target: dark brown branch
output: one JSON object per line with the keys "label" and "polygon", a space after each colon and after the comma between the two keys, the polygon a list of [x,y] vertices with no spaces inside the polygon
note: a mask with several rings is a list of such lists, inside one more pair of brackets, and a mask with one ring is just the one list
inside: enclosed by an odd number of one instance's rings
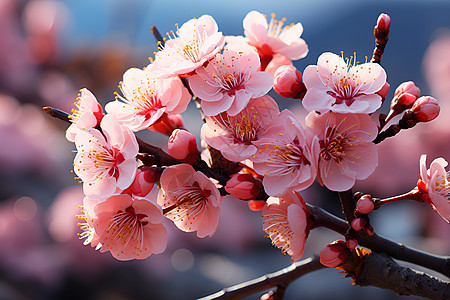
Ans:
{"label": "dark brown branch", "polygon": [[418,122],[414,117],[414,116],[410,111],[406,111],[402,118],[398,123],[398,124],[391,125],[389,128],[384,131],[380,132],[376,138],[373,142],[377,144],[383,141],[384,139],[395,136],[397,134],[403,129],[408,129],[414,127]]}
{"label": "dark brown branch", "polygon": [[71,123],[70,118],[70,114],[67,113],[61,110],[46,106],[47,107],[43,107],[43,109],[46,113],[55,118],[62,120],[66,122]]}
{"label": "dark brown branch", "polygon": [[155,38],[156,41],[163,46],[165,42],[163,38],[157,29],[155,25],[151,25],[150,29],[152,33]]}
{"label": "dark brown branch", "polygon": [[365,258],[364,266],[359,274],[353,278],[355,284],[362,286],[373,286],[394,291],[399,295],[415,295],[425,297],[432,299],[450,299],[450,283],[424,273],[405,267],[398,265],[392,258],[382,255],[376,254],[372,254]]}
{"label": "dark brown branch", "polygon": [[376,44],[374,49],[373,54],[371,61],[373,63],[377,63],[379,64],[381,62],[381,58],[384,52],[384,50],[388,41],[389,31],[389,26],[385,26],[388,28],[378,28],[378,26],[375,26],[374,29],[375,44]]}
{"label": "dark brown branch", "polygon": [[223,299],[239,299],[248,295],[274,287],[279,286],[285,288],[293,281],[301,276],[324,267],[320,262],[318,256],[314,256],[304,260],[294,263],[288,267],[273,273],[267,274],[261,277],[227,288],[208,296],[198,299],[200,300]]}
{"label": "dark brown branch", "polygon": [[344,192],[338,192],[339,197],[341,204],[342,210],[346,219],[350,225],[354,218],[355,202],[353,198],[352,190],[351,189]]}
{"label": "dark brown branch", "polygon": [[[372,237],[367,235],[363,232],[358,232],[354,231],[354,237],[358,240],[359,244],[370,249],[375,252],[387,254],[393,258],[419,265],[438,272],[450,278],[450,257],[435,255],[411,248],[375,234]],[[345,235],[348,229],[348,225],[346,221],[331,214],[320,208],[308,204],[307,206],[313,222],[313,228],[319,226],[328,228],[343,235]]]}

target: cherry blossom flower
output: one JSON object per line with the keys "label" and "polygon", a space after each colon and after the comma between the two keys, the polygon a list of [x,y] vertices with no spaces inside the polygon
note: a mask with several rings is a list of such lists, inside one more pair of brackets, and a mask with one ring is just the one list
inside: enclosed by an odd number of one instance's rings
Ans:
{"label": "cherry blossom flower", "polygon": [[131,68],[124,73],[121,89],[125,97],[116,96],[118,99],[107,104],[105,108],[108,113],[115,115],[120,124],[126,126],[135,132],[146,128],[154,124],[159,120],[166,115],[171,115],[180,113],[185,111],[191,97],[188,91],[183,85],[179,77],[158,78],[148,69]]}
{"label": "cherry blossom flower", "polygon": [[318,166],[318,178],[321,183],[331,190],[336,191],[344,191],[350,189],[354,184],[356,179],[365,179],[374,171],[378,164],[378,158],[376,146],[372,141],[377,136],[378,130],[376,124],[371,120],[370,116],[363,114],[340,114],[329,112],[325,114],[319,115],[314,112],[310,112],[306,118],[306,123],[319,138],[320,152]]}
{"label": "cherry blossom flower", "polygon": [[154,72],[168,76],[176,74],[186,76],[209,60],[222,50],[225,40],[221,32],[218,32],[218,27],[214,19],[208,15],[204,15],[197,19],[195,18],[183,24],[175,33],[171,31],[172,37],[168,33],[169,39],[165,42],[164,46],[160,45],[161,51],[155,53],[155,60],[151,66]]}
{"label": "cherry blossom flower", "polygon": [[124,126],[120,126],[114,116],[108,114],[102,120],[100,126],[102,130],[103,134],[98,130],[92,129],[78,133],[75,138],[75,144],[77,148],[77,154],[74,161],[74,171],[83,182],[83,188],[85,195],[95,199],[111,195],[115,192],[117,188],[121,190],[126,189],[133,181],[137,166],[136,157],[138,150],[138,145],[133,132]]}
{"label": "cherry blossom flower", "polygon": [[271,14],[271,19],[269,23],[264,15],[256,11],[250,11],[243,20],[244,34],[249,40],[249,44],[256,47],[258,50],[266,55],[271,55],[279,53],[287,57],[292,60],[296,60],[305,57],[308,52],[308,47],[304,40],[300,38],[300,37],[303,32],[303,27],[301,23],[284,26],[285,18],[278,22],[275,18],[275,14]]}
{"label": "cherry blossom flower", "polygon": [[227,111],[230,116],[234,116],[244,109],[250,99],[260,97],[267,93],[273,86],[273,77],[269,74],[265,72],[257,72],[260,65],[259,56],[253,48],[246,44],[228,44],[224,49],[223,54],[218,54],[209,62],[207,66],[197,69],[197,74],[191,77],[189,81],[189,85],[193,92],[202,100],[201,105],[205,115],[210,116],[216,115],[222,112]]}
{"label": "cherry blossom flower", "polygon": [[158,196],[158,204],[166,211],[165,216],[172,221],[181,230],[187,232],[197,231],[197,237],[202,238],[208,236],[212,236],[216,231],[220,217],[220,210],[219,206],[221,201],[220,193],[212,181],[201,172],[196,172],[189,164],[181,164],[166,168],[160,177],[161,189]]}
{"label": "cherry blossom flower", "polygon": [[318,138],[311,133],[308,129],[304,129],[290,111],[284,109],[274,121],[272,126],[268,129],[263,137],[253,143],[257,148],[257,152],[249,159],[253,161],[255,171],[264,176],[263,182],[264,188],[268,195],[273,196],[283,196],[289,188],[298,191],[304,190],[312,184],[317,174],[317,162],[320,150]]}
{"label": "cherry blossom flower", "polygon": [[225,158],[234,161],[241,161],[246,159],[256,153],[256,148],[252,142],[258,140],[259,137],[264,134],[270,125],[272,119],[276,117],[279,112],[276,102],[269,96],[266,95],[259,98],[252,98],[249,103],[241,112],[234,116],[230,116],[228,113],[224,112],[218,115],[210,117],[206,117],[206,124],[203,125],[201,134],[206,143],[212,147],[220,151]]}
{"label": "cherry blossom flower", "polygon": [[301,72],[297,70],[294,66],[284,65],[277,69],[274,75],[274,90],[280,95],[287,98],[298,99],[303,99],[306,92],[306,88],[302,80],[302,76]]}
{"label": "cherry blossom flower", "polygon": [[78,132],[87,128],[94,128],[98,126],[104,115],[102,109],[95,96],[87,89],[83,87],[80,91],[75,103],[76,109],[73,109],[71,114],[70,119],[72,123],[69,127],[66,132],[66,137],[68,141],[73,142],[75,141],[75,137]]}
{"label": "cherry blossom flower", "polygon": [[292,263],[298,260],[302,257],[306,240],[309,234],[308,219],[308,212],[303,198],[296,192],[290,191],[281,197],[269,197],[265,206],[262,212],[263,224],[263,229],[269,236],[274,246],[281,249],[282,252],[289,254],[292,258]]}
{"label": "cherry blossom flower", "polygon": [[430,197],[423,197],[423,199],[431,205],[440,215],[440,216],[450,224],[450,173],[445,170],[445,168],[448,164],[446,160],[442,158],[435,159],[431,164],[429,169],[426,168],[426,155],[422,155],[420,158],[420,178],[417,185],[419,190]]}
{"label": "cherry blossom flower", "polygon": [[81,238],[86,237],[85,244],[90,243],[102,252],[110,251],[114,258],[124,261],[134,259],[144,259],[148,257],[152,254],[157,254],[161,253],[165,250],[167,243],[167,230],[163,224],[163,217],[161,208],[150,200],[146,198],[128,194],[121,194],[111,196],[98,202],[86,197],[83,202],[84,218],[87,222],[81,225],[85,231],[81,234]]}
{"label": "cherry blossom flower", "polygon": [[317,65],[311,65],[306,68],[303,74],[303,81],[307,88],[307,92],[303,100],[304,107],[309,111],[316,111],[322,113],[329,111],[341,113],[371,113],[378,109],[382,103],[382,96],[376,93],[382,89],[386,82],[386,74],[383,68],[379,64],[373,63],[365,63],[357,66],[356,54],[346,61],[341,57],[333,53],[326,52],[319,56]]}

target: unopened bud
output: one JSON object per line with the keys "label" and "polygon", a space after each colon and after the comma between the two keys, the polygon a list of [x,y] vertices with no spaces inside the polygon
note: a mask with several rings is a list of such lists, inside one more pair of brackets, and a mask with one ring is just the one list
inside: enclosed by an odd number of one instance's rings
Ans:
{"label": "unopened bud", "polygon": [[365,228],[365,233],[370,236],[372,236],[374,233],[374,229],[369,223]]}
{"label": "unopened bud", "polygon": [[351,222],[351,226],[354,230],[359,231],[366,226],[367,222],[368,221],[364,218],[356,218]]}
{"label": "unopened bud", "polygon": [[420,89],[416,86],[415,85],[413,81],[409,81],[401,83],[397,88],[396,88],[394,96],[400,96],[401,94],[406,93],[410,94],[416,97],[416,99],[420,97]]}
{"label": "unopened bud", "polygon": [[194,162],[198,158],[199,154],[197,147],[196,139],[194,135],[189,132],[185,130],[179,129],[175,129],[172,133],[169,139],[168,146],[168,151],[170,155],[177,159],[183,160],[187,160],[189,162]]}
{"label": "unopened bud", "polygon": [[251,174],[235,174],[231,179],[227,181],[225,188],[228,193],[234,196],[239,199],[246,200],[255,199],[260,193],[262,188],[262,182],[254,178]]}
{"label": "unopened bud", "polygon": [[252,200],[248,201],[249,210],[256,211],[262,211],[266,203],[265,201],[259,200]]}
{"label": "unopened bud", "polygon": [[381,14],[380,14],[377,20],[377,27],[379,30],[384,32],[389,31],[391,21],[389,15],[383,13]]}
{"label": "unopened bud", "polygon": [[320,261],[323,265],[327,267],[334,268],[339,266],[346,262],[347,258],[351,251],[347,248],[345,241],[339,240],[334,242],[323,247],[319,253]]}
{"label": "unopened bud", "polygon": [[346,245],[350,250],[354,250],[357,246],[358,245],[358,241],[356,239],[352,238],[346,240]]}
{"label": "unopened bud", "polygon": [[160,177],[161,173],[160,169],[156,167],[144,166],[137,169],[134,181],[130,186],[130,187],[125,190],[124,193],[131,193],[131,194],[143,197],[147,196],[154,186],[154,182],[158,181]]}
{"label": "unopened bud", "polygon": [[167,116],[167,115],[163,116],[160,121],[159,121],[148,128],[150,130],[159,132],[165,135],[170,136],[175,129],[183,128],[183,120],[181,115],[177,114],[178,115],[171,115]]}
{"label": "unopened bud", "polygon": [[277,69],[274,75],[274,90],[283,97],[295,99],[302,99],[306,93],[306,88],[302,80],[302,76],[301,72],[297,70],[294,66],[287,65],[283,65]]}
{"label": "unopened bud", "polygon": [[369,195],[365,195],[359,199],[356,205],[356,207],[357,211],[363,214],[368,214],[373,211],[374,207],[374,204],[370,196]]}
{"label": "unopened bud", "polygon": [[416,101],[412,107],[410,111],[411,111],[416,121],[422,122],[426,122],[430,121],[434,119],[438,116],[440,111],[440,107],[437,100],[432,97],[428,96],[423,96],[416,100]]}

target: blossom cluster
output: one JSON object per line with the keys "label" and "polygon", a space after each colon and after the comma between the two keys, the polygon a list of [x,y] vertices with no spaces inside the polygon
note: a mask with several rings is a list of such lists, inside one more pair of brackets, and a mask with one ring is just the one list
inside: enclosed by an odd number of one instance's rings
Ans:
{"label": "blossom cluster", "polygon": [[[299,193],[312,185],[315,180],[330,190],[339,192],[351,189],[357,180],[367,179],[378,165],[377,149],[374,140],[382,127],[371,114],[381,107],[389,89],[386,72],[378,63],[368,62],[359,64],[355,54],[348,58],[327,51],[318,57],[317,65],[307,66],[303,74],[294,67],[292,61],[306,57],[309,48],[301,36],[303,29],[301,23],[285,25],[285,20],[270,19],[253,10],[243,20],[244,36],[224,36],[212,16],[206,15],[189,20],[158,43],[159,50],[144,69],[132,68],[125,72],[120,87],[121,93],[103,109],[89,90],[82,89],[71,116],[72,124],[67,131],[66,138],[75,143],[77,151],[74,161],[74,171],[83,184],[84,197],[80,224],[84,241],[102,252],[108,251],[119,260],[142,259],[165,250],[167,243],[166,218],[182,231],[195,232],[200,239],[215,234],[220,220],[220,206],[223,195],[228,194],[243,200],[250,200],[249,207],[262,210],[263,226],[275,246],[291,256],[294,261],[301,258],[310,227],[309,214],[305,202]],[[193,134],[184,129],[181,114],[191,101],[198,102],[204,115],[205,123],[201,130],[201,137],[207,149],[216,149],[222,158],[240,167],[232,170],[222,169],[228,180],[222,182],[200,167],[205,165]],[[420,97],[420,91],[403,86],[396,95],[395,114],[410,109],[418,121],[426,121],[437,116],[435,101],[432,97]],[[168,135],[168,151],[173,160],[169,163],[156,163],[146,151],[144,143],[136,138],[135,132],[148,129]],[[281,111],[273,98],[267,94],[272,88],[281,95],[302,101],[304,107],[309,113],[302,121],[289,110]],[[209,163],[214,163],[215,156],[211,155]],[[421,169],[422,181],[427,182]]]}

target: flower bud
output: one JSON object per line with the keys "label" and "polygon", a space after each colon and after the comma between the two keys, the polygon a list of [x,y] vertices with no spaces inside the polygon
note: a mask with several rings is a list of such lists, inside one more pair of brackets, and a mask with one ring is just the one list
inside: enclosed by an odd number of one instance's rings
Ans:
{"label": "flower bud", "polygon": [[419,122],[426,122],[430,121],[434,119],[438,116],[440,111],[440,107],[437,101],[437,100],[432,97],[428,96],[423,96],[416,100],[416,101],[412,107],[411,110],[415,119]]}
{"label": "flower bud", "polygon": [[199,152],[197,148],[196,139],[194,135],[189,132],[185,130],[179,129],[175,129],[170,136],[168,143],[168,151],[170,155],[177,159],[183,160],[187,160],[189,162],[193,162],[199,157]]}
{"label": "flower bud", "polygon": [[147,196],[152,189],[155,182],[159,180],[161,173],[160,168],[148,166],[144,166],[137,169],[134,181],[130,186],[130,187],[125,190],[124,193],[129,193],[134,195],[143,197]]}
{"label": "flower bud", "polygon": [[396,88],[394,96],[399,96],[402,94],[406,93],[412,95],[416,97],[416,99],[420,97],[420,89],[416,86],[415,85],[413,81],[409,81],[401,83],[397,88]]}
{"label": "flower bud", "polygon": [[225,189],[228,193],[234,196],[239,199],[246,200],[254,199],[260,194],[262,187],[261,181],[257,180],[250,174],[235,174],[231,179],[227,181]]}
{"label": "flower bud", "polygon": [[389,31],[391,21],[389,15],[383,13],[381,14],[380,14],[377,20],[377,27],[379,30],[384,32]]}
{"label": "flower bud", "polygon": [[374,229],[369,223],[365,228],[365,233],[370,236],[372,236],[374,233]]}
{"label": "flower bud", "polygon": [[289,65],[283,65],[277,69],[274,75],[274,90],[283,97],[297,99],[302,99],[306,93],[306,88],[302,81],[302,76],[301,72],[294,67]]}
{"label": "flower bud", "polygon": [[368,221],[364,218],[356,218],[351,222],[351,226],[354,230],[359,231],[366,226],[367,222]]}
{"label": "flower bud", "polygon": [[358,201],[356,205],[356,207],[357,211],[363,214],[368,214],[373,211],[374,207],[374,204],[370,196],[368,195],[363,195]]}
{"label": "flower bud", "polygon": [[350,250],[354,250],[357,246],[358,245],[358,241],[357,240],[353,238],[350,238],[346,240],[346,245]]}
{"label": "flower bud", "polygon": [[183,120],[181,115],[177,114],[178,115],[168,115],[170,116],[164,115],[166,116],[161,117],[160,121],[147,128],[150,130],[159,132],[165,135],[170,136],[172,132],[176,129],[182,128],[183,126]]}
{"label": "flower bud", "polygon": [[248,201],[249,210],[256,211],[262,211],[266,203],[265,201],[259,200],[252,200]]}
{"label": "flower bud", "polygon": [[345,241],[339,240],[334,242],[323,247],[319,253],[320,261],[324,266],[328,267],[333,268],[337,267],[346,262],[347,258],[351,251],[347,248]]}

